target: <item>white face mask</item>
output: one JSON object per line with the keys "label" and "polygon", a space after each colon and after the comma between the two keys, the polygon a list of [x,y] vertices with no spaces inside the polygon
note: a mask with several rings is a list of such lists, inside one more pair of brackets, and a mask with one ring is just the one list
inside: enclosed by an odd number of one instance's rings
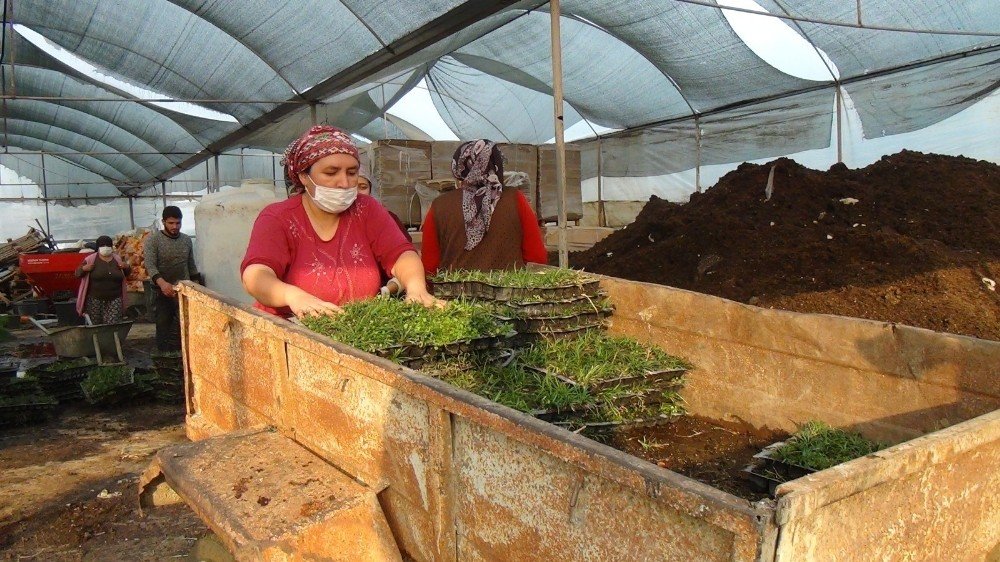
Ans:
{"label": "white face mask", "polygon": [[315,195],[310,197],[318,207],[330,213],[337,214],[341,213],[346,210],[353,204],[356,199],[358,191],[356,186],[348,188],[331,188],[317,184],[310,176],[310,180],[314,183]]}
{"label": "white face mask", "polygon": [[112,247],[108,247],[104,246],[106,247],[100,247],[98,250],[99,254],[103,257],[107,257],[111,256],[113,252],[113,248]]}

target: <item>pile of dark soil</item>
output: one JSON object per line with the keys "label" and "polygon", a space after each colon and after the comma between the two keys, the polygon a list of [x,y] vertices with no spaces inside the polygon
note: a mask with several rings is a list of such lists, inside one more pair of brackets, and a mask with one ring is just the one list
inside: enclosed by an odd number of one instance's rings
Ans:
{"label": "pile of dark soil", "polygon": [[[785,157],[764,165],[744,164],[683,206],[652,197],[634,222],[586,251],[572,254],[571,266],[603,274],[683,288],[761,306],[804,312],[836,314],[899,323],[1000,341],[1000,292],[990,289],[991,281],[1000,283],[1000,166],[973,159],[903,151],[856,171],[837,164],[826,172],[808,169]],[[765,190],[772,167],[774,171],[772,195],[766,200]]]}

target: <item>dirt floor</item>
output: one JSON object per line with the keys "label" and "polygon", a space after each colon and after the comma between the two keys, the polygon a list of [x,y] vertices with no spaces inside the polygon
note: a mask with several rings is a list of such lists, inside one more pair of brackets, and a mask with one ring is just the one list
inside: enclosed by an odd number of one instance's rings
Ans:
{"label": "dirt floor", "polygon": [[[1000,165],[970,159],[903,151],[856,171],[839,164],[824,172],[808,169],[785,157],[763,165],[745,164],[722,178],[718,184],[681,206],[653,197],[634,222],[588,250],[570,255],[571,266],[603,274],[683,288],[751,304],[796,311],[843,315],[905,324],[1000,341],[1000,294],[993,283],[1000,284]],[[764,194],[772,168],[774,174],[770,200]]]}
{"label": "dirt floor", "polygon": [[[29,427],[0,430],[0,560],[89,561],[141,561],[186,559],[196,540],[209,532],[196,515],[183,505],[158,508],[140,518],[137,507],[137,481],[156,449],[185,440],[183,403],[161,404],[147,402],[105,412],[83,405],[70,406],[49,422]],[[131,363],[148,362],[151,326],[137,324],[129,338],[126,353]],[[31,329],[15,333],[26,345],[5,344],[6,353],[25,356],[42,355],[44,349]]]}
{"label": "dirt floor", "polygon": [[755,501],[769,497],[767,493],[761,493],[743,477],[742,469],[747,466],[753,456],[766,446],[786,438],[788,434],[779,430],[759,429],[740,421],[727,422],[688,414],[671,422],[652,427],[636,428],[614,432],[603,436],[595,435],[596,439],[618,449],[750,501]]}

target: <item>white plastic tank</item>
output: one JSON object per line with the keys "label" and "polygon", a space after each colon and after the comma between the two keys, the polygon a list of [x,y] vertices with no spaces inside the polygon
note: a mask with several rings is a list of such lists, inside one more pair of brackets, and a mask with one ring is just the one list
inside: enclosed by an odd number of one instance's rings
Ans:
{"label": "white plastic tank", "polygon": [[253,224],[260,211],[267,205],[285,198],[284,190],[277,189],[271,179],[248,179],[243,181],[240,187],[223,186],[220,191],[204,196],[194,210],[196,227],[195,256],[198,267],[205,277],[206,287],[244,303],[250,303],[254,300],[245,292],[240,279],[239,267],[245,253]]}

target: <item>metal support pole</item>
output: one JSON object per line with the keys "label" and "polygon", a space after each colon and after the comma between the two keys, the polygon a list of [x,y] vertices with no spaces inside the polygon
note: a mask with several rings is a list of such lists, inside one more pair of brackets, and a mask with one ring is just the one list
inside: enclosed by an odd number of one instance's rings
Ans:
{"label": "metal support pole", "polygon": [[560,18],[560,0],[551,0],[550,3],[553,91],[557,181],[558,243],[558,263],[560,267],[568,267],[566,195],[566,166],[563,103],[563,79],[561,53]]}
{"label": "metal support pole", "polygon": [[702,153],[702,141],[700,123],[699,119],[696,115],[694,120],[695,126],[696,152],[696,164],[695,168],[696,174],[695,178],[696,192],[701,193],[700,172]]}
{"label": "metal support pole", "polygon": [[242,185],[242,180],[246,179],[245,164],[245,158],[244,154],[245,148],[240,148],[240,182]]}
{"label": "metal support pole", "polygon": [[213,179],[214,191],[218,192],[221,186],[220,183],[219,157],[217,153],[213,158],[213,163],[214,167],[213,174]]}
{"label": "metal support pole", "polygon": [[317,103],[313,101],[310,105],[310,111],[311,121],[312,125],[318,125],[317,108]]}
{"label": "metal support pole", "polygon": [[840,85],[838,84],[835,89],[836,111],[836,134],[837,156],[837,163],[843,163],[843,135],[842,131],[843,109],[843,93]]}
{"label": "metal support pole", "polygon": [[598,227],[607,227],[605,204],[603,197],[603,186],[602,165],[603,157],[601,136],[597,136],[597,191],[598,203],[597,207],[598,215]]}
{"label": "metal support pole", "polygon": [[161,185],[162,199],[164,207],[168,206],[167,199],[166,182],[162,180]]}
{"label": "metal support pole", "polygon": [[134,197],[130,196],[128,198],[131,229],[134,230],[136,229],[135,219],[134,212]]}
{"label": "metal support pole", "polygon": [[48,196],[47,191],[47,181],[45,167],[44,153],[40,152],[42,180],[42,188],[45,211],[45,226],[47,235],[51,236],[51,231]]}

